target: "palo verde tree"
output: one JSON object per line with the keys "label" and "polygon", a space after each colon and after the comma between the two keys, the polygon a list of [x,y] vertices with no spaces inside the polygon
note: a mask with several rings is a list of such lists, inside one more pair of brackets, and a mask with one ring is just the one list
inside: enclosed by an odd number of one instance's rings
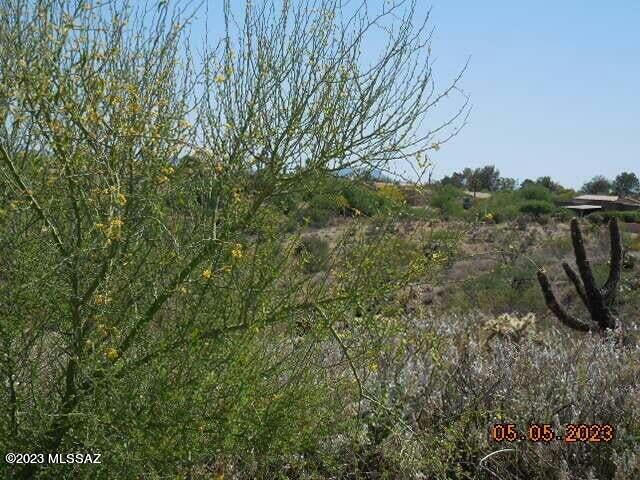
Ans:
{"label": "palo verde tree", "polygon": [[[197,469],[309,447],[331,428],[343,428],[337,415],[348,401],[335,392],[343,383],[327,381],[321,371],[335,367],[320,349],[331,343],[349,360],[345,371],[357,373],[357,355],[348,356],[348,349],[366,349],[366,345],[346,340],[336,324],[355,306],[372,305],[430,266],[416,256],[395,269],[384,262],[390,244],[374,244],[366,254],[352,243],[340,246],[341,275],[311,278],[295,254],[295,239],[283,238],[283,215],[273,209],[274,200],[326,183],[326,174],[346,168],[390,168],[394,162],[422,158],[457,134],[468,111],[465,97],[447,120],[419,134],[417,127],[428,124],[431,112],[445,99],[458,92],[458,79],[438,90],[432,76],[427,18],[418,22],[416,1],[385,3],[375,14],[366,2],[342,11],[340,1],[247,2],[239,22],[228,0],[223,6],[226,29],[218,46],[203,45],[201,64],[193,60],[187,28],[195,13],[188,2],[161,2],[152,6],[127,1],[7,0],[0,5],[0,372],[0,445],[3,451],[32,452],[102,451],[103,467],[3,465],[14,478],[107,478],[197,473]],[[384,34],[387,41],[376,59],[363,55],[368,36]],[[302,339],[295,331],[302,319],[316,328]]]}

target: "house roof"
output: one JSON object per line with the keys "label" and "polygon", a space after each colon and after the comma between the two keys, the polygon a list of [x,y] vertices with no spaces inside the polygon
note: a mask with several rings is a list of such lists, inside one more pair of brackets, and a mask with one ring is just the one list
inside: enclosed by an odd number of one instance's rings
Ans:
{"label": "house roof", "polygon": [[575,197],[574,200],[595,201],[615,202],[619,200],[621,198],[617,196],[601,195],[582,195]]}
{"label": "house roof", "polygon": [[486,199],[491,198],[492,194],[484,192],[479,192],[463,191],[466,195],[480,199]]}
{"label": "house roof", "polygon": [[634,198],[628,197],[623,197],[619,199],[619,202],[623,204],[636,206],[640,207],[640,200]]}
{"label": "house roof", "polygon": [[598,209],[602,209],[602,206],[598,205],[592,205],[584,204],[582,205],[573,205],[565,206],[565,208],[576,210],[587,210]]}

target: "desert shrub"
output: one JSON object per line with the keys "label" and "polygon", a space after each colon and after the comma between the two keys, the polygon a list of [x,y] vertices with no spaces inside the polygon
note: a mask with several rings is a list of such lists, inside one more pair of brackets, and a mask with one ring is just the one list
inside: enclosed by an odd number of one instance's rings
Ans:
{"label": "desert shrub", "polygon": [[[640,406],[640,388],[636,380],[639,371],[640,349],[616,347],[614,339],[599,340],[590,335],[575,337],[548,328],[532,315],[492,317],[470,314],[462,316],[448,315],[423,319],[407,319],[394,336],[389,338],[377,358],[359,372],[362,388],[382,401],[364,403],[358,417],[358,427],[352,436],[331,437],[322,449],[309,450],[298,473],[328,477],[425,478],[491,478],[496,475],[507,480],[561,478],[576,480],[586,478],[636,478],[640,472],[638,465],[640,424],[635,413]],[[562,439],[569,424],[611,424],[615,430],[615,441],[598,443],[553,441],[544,444],[528,441],[514,443],[489,440],[488,432],[493,425],[513,423],[519,432],[526,435],[528,426],[534,423],[549,424]],[[506,448],[514,449],[487,457],[490,453]],[[337,458],[347,459],[344,463],[328,462]],[[386,325],[390,322],[381,316],[380,321]]]}
{"label": "desert shrub", "polygon": [[427,198],[429,194],[429,190],[417,185],[406,186],[406,185],[402,187],[402,193],[406,200],[408,205],[416,207],[421,207],[425,206],[428,202]]}
{"label": "desert shrub", "polygon": [[558,191],[552,193],[554,202],[566,202],[570,201],[576,196],[576,192],[574,190],[568,189],[565,189]]}
{"label": "desert shrub", "polygon": [[532,201],[541,201],[551,203],[553,199],[551,191],[544,186],[535,184],[531,184],[524,187],[517,192],[520,197],[525,200]]}
{"label": "desert shrub", "polygon": [[423,245],[422,248],[424,255],[445,265],[450,266],[455,262],[458,254],[462,237],[461,232],[451,229],[435,229],[428,232],[422,240]]}
{"label": "desert shrub", "polygon": [[341,193],[321,191],[317,194],[310,197],[308,201],[302,203],[292,207],[289,216],[296,219],[297,225],[308,225],[314,228],[321,228],[326,226],[333,217],[345,215],[350,209],[349,203]]}
{"label": "desert shrub", "polygon": [[563,208],[556,208],[552,214],[552,218],[557,221],[563,222],[567,222],[571,220],[575,215],[575,213],[570,211],[569,209]]}
{"label": "desert shrub", "polygon": [[296,253],[300,258],[304,266],[303,268],[306,273],[314,273],[326,269],[328,264],[330,251],[328,242],[324,239],[314,235],[302,237],[299,244],[296,248]]}
{"label": "desert shrub", "polygon": [[515,312],[523,314],[528,312],[545,313],[545,305],[538,286],[535,281],[535,272],[531,265],[523,258],[514,263],[508,261],[499,263],[489,271],[478,273],[470,273],[468,277],[461,281],[459,288],[453,289],[447,294],[446,305],[453,311],[463,312],[480,311],[498,315]]}
{"label": "desert shrub", "polygon": [[442,216],[446,218],[452,217],[453,218],[461,217],[465,214],[462,202],[463,194],[461,190],[449,185],[436,187],[430,199],[430,205],[440,211]]}
{"label": "desert shrub", "polygon": [[326,226],[334,215],[334,213],[330,210],[311,207],[308,207],[296,210],[295,215],[298,225],[308,225],[314,228],[321,228]]}
{"label": "desert shrub", "polygon": [[595,225],[600,225],[605,223],[605,219],[602,213],[598,212],[594,212],[594,213],[589,214],[586,218],[589,222]]}
{"label": "desert shrub", "polygon": [[517,205],[505,205],[491,212],[493,217],[494,222],[497,224],[512,220],[518,217],[519,210]]}
{"label": "desert shrub", "polygon": [[621,221],[629,223],[640,223],[640,211],[602,211],[601,214],[604,222],[608,222],[611,218],[616,218]]}
{"label": "desert shrub", "polygon": [[378,213],[389,211],[395,207],[394,202],[379,193],[371,186],[357,182],[343,183],[342,194],[347,201],[350,207],[349,212],[353,215],[359,212],[368,216],[372,216]]}
{"label": "desert shrub", "polygon": [[428,220],[433,219],[437,217],[437,212],[429,207],[421,207],[418,206],[414,207],[410,207],[405,209],[401,212],[399,212],[399,216],[401,219],[412,220]]}
{"label": "desert shrub", "polygon": [[[384,166],[409,149],[423,152],[433,147],[427,139],[416,141],[415,130],[430,110],[430,99],[418,93],[430,81],[430,68],[409,76],[411,65],[422,64],[426,32],[414,30],[411,11],[384,10],[374,22],[392,23],[379,67],[354,74],[365,33],[371,29],[370,12],[357,11],[348,25],[340,22],[335,2],[288,2],[276,8],[269,2],[244,10],[245,20],[225,22],[224,48],[186,42],[192,2],[159,2],[152,8],[123,0],[99,2],[13,0],[0,3],[0,99],[3,128],[0,136],[0,450],[20,452],[103,452],[102,465],[0,465],[1,478],[194,478],[215,475],[273,479],[287,470],[288,456],[305,456],[335,436],[352,434],[357,423],[350,408],[365,399],[352,377],[384,346],[394,324],[374,316],[393,301],[395,291],[421,278],[431,263],[417,248],[384,237],[373,243],[349,230],[336,248],[341,270],[333,277],[307,274],[309,266],[298,261],[286,218],[307,207],[319,224],[345,203],[369,216],[396,207],[364,184],[339,180],[330,173],[376,160]],[[323,268],[327,245],[311,239],[304,248],[313,253],[311,270]],[[221,2],[225,18],[234,18],[231,2]],[[442,128],[455,132],[459,123],[455,117]],[[320,195],[336,191],[345,198]],[[353,318],[356,307],[367,314]]]}
{"label": "desert shrub", "polygon": [[553,212],[555,208],[553,204],[547,201],[541,200],[528,200],[519,207],[519,211],[522,213],[534,215],[536,217],[540,217],[544,215],[547,215]]}
{"label": "desert shrub", "polygon": [[345,211],[349,206],[348,202],[342,194],[330,192],[328,193],[321,193],[312,197],[310,203],[312,208],[327,211],[336,214],[344,214]]}
{"label": "desert shrub", "polygon": [[401,205],[406,203],[406,198],[404,193],[402,189],[395,185],[391,184],[385,184],[377,188],[378,194],[388,201],[397,205]]}
{"label": "desert shrub", "polygon": [[548,215],[538,215],[534,217],[537,224],[538,223],[540,225],[548,225],[551,221],[552,220],[550,216]]}
{"label": "desert shrub", "polygon": [[500,223],[514,219],[519,215],[518,206],[521,201],[520,197],[514,192],[496,192],[488,199],[478,201],[474,207],[470,211],[474,217],[484,221],[486,215],[491,213],[491,223]]}
{"label": "desert shrub", "polygon": [[[640,424],[633,412],[640,407],[640,389],[636,381],[640,351],[636,348],[618,350],[614,341],[599,341],[588,335],[576,339],[544,328],[540,322],[520,319],[506,321],[467,315],[463,317],[448,316],[423,322],[415,321],[423,331],[423,346],[410,353],[398,342],[397,351],[386,356],[368,381],[386,394],[386,409],[371,407],[372,415],[364,418],[366,425],[386,425],[383,441],[369,440],[368,446],[378,455],[369,457],[368,469],[382,473],[385,469],[403,477],[422,476],[429,478],[482,478],[490,470],[503,479],[590,478],[633,478],[639,474],[637,437],[640,433]],[[567,424],[609,423],[615,427],[617,440],[594,445],[553,441],[543,446],[530,442],[518,443],[518,449],[480,462],[488,453],[504,448],[514,448],[507,442],[489,442],[487,432],[496,423],[514,423],[522,434],[531,423],[550,423],[558,434],[564,434]],[[483,329],[495,330],[492,325],[505,334],[496,335],[487,341]],[[400,444],[405,448],[405,458],[393,454]],[[526,335],[518,334],[516,344],[512,333],[516,332],[531,331]]]}

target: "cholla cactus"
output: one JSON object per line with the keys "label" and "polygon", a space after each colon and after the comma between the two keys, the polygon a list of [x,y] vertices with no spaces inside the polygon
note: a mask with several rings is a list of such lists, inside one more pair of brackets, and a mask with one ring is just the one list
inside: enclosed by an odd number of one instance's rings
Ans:
{"label": "cholla cactus", "polygon": [[592,322],[585,322],[569,314],[559,304],[552,290],[544,269],[538,271],[537,276],[548,307],[561,322],[573,329],[581,331],[591,331],[595,330],[603,332],[608,329],[616,329],[617,320],[611,310],[616,295],[621,273],[622,259],[622,244],[617,220],[613,218],[609,224],[611,251],[609,277],[601,289],[597,287],[586,253],[582,234],[577,219],[573,218],[571,222],[571,234],[574,251],[580,277],[575,272],[568,263],[564,262],[562,266],[589,312]]}
{"label": "cholla cactus", "polygon": [[486,342],[497,336],[510,339],[519,342],[526,334],[531,332],[531,329],[535,323],[536,319],[535,314],[531,312],[521,317],[514,314],[510,314],[506,313],[491,319],[486,322],[483,328],[487,336]]}

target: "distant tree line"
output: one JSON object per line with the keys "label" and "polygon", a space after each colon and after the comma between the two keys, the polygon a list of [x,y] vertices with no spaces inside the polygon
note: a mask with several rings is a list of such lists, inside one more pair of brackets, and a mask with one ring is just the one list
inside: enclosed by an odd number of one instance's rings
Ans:
{"label": "distant tree line", "polygon": [[530,179],[526,179],[519,184],[517,180],[509,177],[502,177],[499,170],[493,165],[489,165],[474,169],[466,168],[460,172],[455,172],[449,176],[445,176],[440,182],[441,185],[448,185],[472,191],[487,191],[491,192],[504,191],[512,191],[518,188],[524,188],[530,185],[539,185],[544,187],[553,192],[557,192],[565,190],[563,186],[555,182],[548,176],[539,177],[535,180]]}
{"label": "distant tree line", "polygon": [[588,194],[600,194],[604,195],[611,194],[615,194],[621,196],[635,196],[640,195],[640,180],[636,174],[631,172],[622,172],[612,181],[601,175],[597,175],[583,185],[581,192]]}
{"label": "distant tree line", "polygon": [[455,172],[450,176],[445,176],[440,182],[441,185],[448,185],[473,191],[491,191],[489,192],[514,190],[517,186],[517,182],[514,178],[501,177],[500,172],[493,164],[475,169],[466,168],[461,172]]}
{"label": "distant tree line", "polygon": [[[493,164],[473,169],[468,167],[459,172],[455,172],[442,178],[438,183],[472,191],[486,191],[490,192],[505,191],[511,191],[520,188],[525,188],[531,185],[540,185],[552,192],[558,193],[567,189],[548,176],[539,177],[535,180],[525,179],[519,185],[515,179],[501,176],[499,171]],[[635,196],[640,195],[640,180],[636,174],[631,172],[622,172],[612,181],[601,175],[595,176],[583,185],[580,191],[586,194],[613,194],[621,196]]]}

